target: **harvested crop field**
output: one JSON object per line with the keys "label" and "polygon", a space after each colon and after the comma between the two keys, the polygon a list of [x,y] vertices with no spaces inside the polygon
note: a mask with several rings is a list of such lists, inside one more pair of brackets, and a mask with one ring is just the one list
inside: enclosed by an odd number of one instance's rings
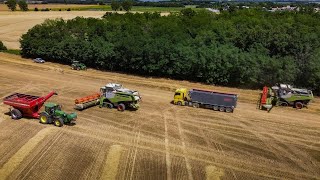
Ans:
{"label": "harvested crop field", "polygon": [[68,19],[72,19],[78,16],[100,18],[106,13],[102,11],[62,11],[36,12],[32,11],[28,12],[12,12],[0,11],[0,39],[8,49],[20,49],[20,45],[19,40],[22,34],[26,33],[32,27],[43,22],[47,19],[54,19],[59,18]]}
{"label": "harvested crop field", "polygon": [[[211,86],[188,82],[163,79],[138,77],[116,73],[102,72],[90,69],[86,71],[74,71],[68,66],[53,63],[35,64],[29,59],[23,59],[18,56],[0,53],[0,78],[1,88],[0,97],[2,98],[14,92],[26,93],[36,95],[44,95],[54,89],[60,95],[52,97],[49,101],[61,104],[66,112],[72,112],[74,99],[99,91],[100,87],[110,82],[116,82],[121,83],[128,88],[138,90],[142,96],[141,108],[137,111],[128,111],[120,112],[115,109],[110,109],[95,107],[79,112],[76,125],[59,128],[52,125],[43,125],[34,119],[24,119],[13,121],[7,114],[8,108],[5,104],[0,104],[0,179],[154,179],[318,179],[320,175],[320,121],[319,98],[307,109],[297,110],[287,107],[276,107],[269,113],[257,110],[255,103],[259,91],[245,90]],[[238,105],[234,113],[226,113],[203,109],[175,106],[171,104],[174,89],[179,87],[194,87],[226,92],[234,92],[240,95]]]}

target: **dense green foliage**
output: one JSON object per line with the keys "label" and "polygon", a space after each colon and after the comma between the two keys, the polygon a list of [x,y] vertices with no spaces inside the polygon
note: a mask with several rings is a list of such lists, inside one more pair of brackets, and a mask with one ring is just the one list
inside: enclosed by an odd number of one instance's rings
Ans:
{"label": "dense green foliage", "polygon": [[25,0],[21,0],[18,2],[19,8],[23,11],[28,11],[29,9],[28,10],[28,5]]}
{"label": "dense green foliage", "polygon": [[7,50],[6,46],[4,45],[2,41],[0,41],[0,51],[5,50]]}
{"label": "dense green foliage", "polygon": [[114,11],[116,11],[120,9],[121,5],[122,4],[118,1],[113,0],[111,3],[111,9]]}
{"label": "dense green foliage", "polygon": [[101,69],[145,75],[159,76],[203,82],[213,84],[252,88],[260,88],[264,85],[271,85],[278,82],[292,84],[313,89],[320,94],[320,15],[315,13],[281,12],[273,13],[254,10],[239,10],[232,12],[224,12],[218,16],[205,11],[195,12],[187,8],[180,13],[162,17],[156,13],[133,14],[129,13],[122,15],[109,13],[104,19],[82,18],[77,18],[68,21],[62,20],[49,20],[42,24],[34,27],[21,37],[22,55],[29,57],[41,57],[68,64],[73,60],[79,60],[89,66]]}
{"label": "dense green foliage", "polygon": [[133,3],[131,0],[124,0],[121,5],[122,5],[122,8],[126,11],[130,11],[132,9]]}
{"label": "dense green foliage", "polygon": [[8,0],[6,3],[7,7],[12,11],[15,11],[16,9],[17,4],[16,0]]}

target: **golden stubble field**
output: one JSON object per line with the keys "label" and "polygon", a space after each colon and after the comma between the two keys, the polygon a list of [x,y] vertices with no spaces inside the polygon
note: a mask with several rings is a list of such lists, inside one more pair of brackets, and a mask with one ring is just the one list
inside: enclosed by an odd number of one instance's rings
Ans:
{"label": "golden stubble field", "polygon": [[43,22],[47,19],[54,19],[59,18],[68,19],[72,19],[78,16],[85,17],[89,17],[100,18],[106,13],[103,11],[53,11],[43,12],[39,11],[37,12],[33,11],[23,12],[19,11],[15,12],[5,11],[0,11],[0,39],[8,49],[20,49],[20,45],[19,40],[22,34],[26,33],[32,27]]}
{"label": "golden stubble field", "polygon": [[[0,179],[140,179],[267,179],[320,179],[320,139],[319,102],[318,98],[308,109],[298,110],[282,107],[275,108],[269,113],[257,110],[255,103],[259,91],[236,89],[204,85],[182,81],[152,78],[146,78],[108,72],[102,72],[90,69],[86,71],[74,71],[68,66],[53,63],[35,64],[29,59],[24,59],[17,56],[0,53],[0,78],[1,88],[0,95],[1,99],[14,92],[26,93],[36,95],[43,95],[54,89],[60,94],[51,98],[49,102],[56,102],[62,104],[65,111],[72,112],[74,99],[98,91],[100,87],[110,82],[118,82],[131,89],[139,90],[143,98],[139,111],[131,111],[119,112],[115,109],[101,109],[96,106],[78,113],[77,125],[59,128],[52,125],[43,125],[34,119],[11,120],[7,113],[9,108],[1,103],[0,108]],[[175,106],[171,104],[174,89],[179,87],[194,87],[226,92],[234,92],[240,95],[238,105],[234,113],[226,113],[203,109]]]}

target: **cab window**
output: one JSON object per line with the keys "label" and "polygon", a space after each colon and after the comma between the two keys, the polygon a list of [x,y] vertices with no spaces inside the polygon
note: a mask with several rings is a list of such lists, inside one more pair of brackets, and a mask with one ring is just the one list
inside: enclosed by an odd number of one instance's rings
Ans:
{"label": "cab window", "polygon": [[182,94],[178,93],[175,93],[175,97],[176,95],[180,96]]}

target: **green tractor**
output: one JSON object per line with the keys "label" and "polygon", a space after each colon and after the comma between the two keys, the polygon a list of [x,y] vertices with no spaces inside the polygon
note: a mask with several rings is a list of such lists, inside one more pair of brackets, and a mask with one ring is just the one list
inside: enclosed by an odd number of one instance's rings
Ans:
{"label": "green tractor", "polygon": [[60,105],[53,103],[46,103],[45,106],[45,111],[40,113],[39,119],[40,123],[45,124],[52,124],[52,123],[56,126],[61,127],[65,124],[69,124],[76,120],[77,116],[77,114],[76,113],[72,113],[68,114],[61,110],[61,105]]}
{"label": "green tractor", "polygon": [[85,64],[81,63],[78,61],[73,61],[72,65],[71,66],[72,69],[75,70],[87,70],[87,68]]}

